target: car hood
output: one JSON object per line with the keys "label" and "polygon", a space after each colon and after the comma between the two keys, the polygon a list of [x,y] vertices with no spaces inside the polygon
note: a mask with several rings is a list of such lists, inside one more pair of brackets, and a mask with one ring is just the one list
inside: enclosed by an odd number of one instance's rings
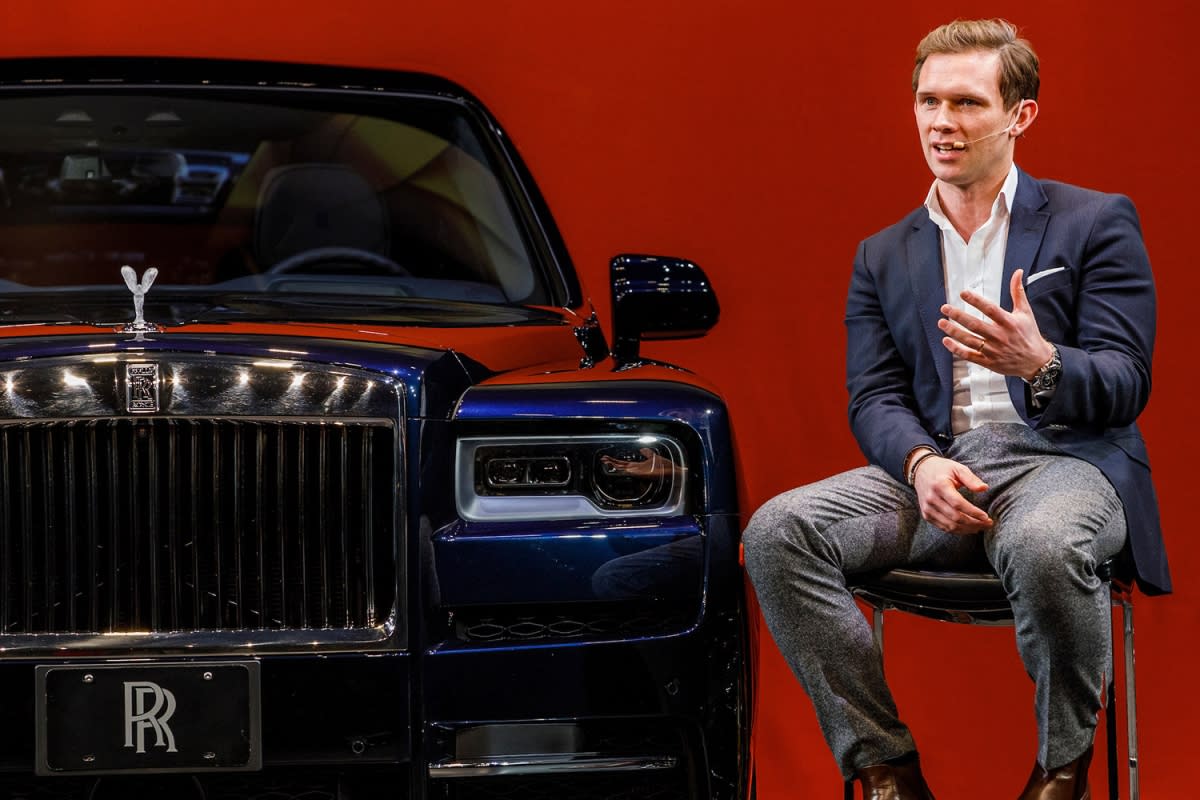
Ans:
{"label": "car hood", "polygon": [[[6,410],[10,416],[62,415],[70,399],[63,387],[79,377],[77,366],[84,365],[103,377],[132,359],[163,362],[263,364],[297,370],[324,366],[376,372],[403,384],[409,416],[447,418],[462,393],[472,385],[509,372],[539,371],[538,364],[577,365],[584,354],[566,314],[555,324],[436,328],[357,324],[283,323],[194,324],[141,334],[77,325],[34,325],[0,326],[0,395],[14,393],[14,385],[41,387],[33,397],[23,397],[24,412],[14,407]],[[121,410],[123,400],[113,395],[113,411]],[[104,377],[95,386],[121,383]],[[107,403],[92,406],[101,414]]]}

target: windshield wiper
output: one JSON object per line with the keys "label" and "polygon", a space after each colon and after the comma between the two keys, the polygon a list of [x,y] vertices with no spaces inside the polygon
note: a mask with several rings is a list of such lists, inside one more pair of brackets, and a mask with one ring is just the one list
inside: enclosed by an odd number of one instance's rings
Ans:
{"label": "windshield wiper", "polygon": [[[244,322],[279,322],[368,323],[441,327],[562,323],[561,317],[552,311],[522,306],[403,296],[323,295],[292,293],[264,294],[222,294],[199,296],[191,292],[179,293],[167,290],[145,297],[144,318],[147,325],[170,328],[188,324]],[[121,327],[130,324],[134,310],[128,294],[90,291],[0,293],[0,324],[81,324],[102,327]]]}
{"label": "windshield wiper", "polygon": [[524,306],[405,296],[373,296],[351,295],[340,296],[283,293],[279,294],[223,295],[210,298],[210,304],[202,311],[183,321],[189,323],[229,322],[233,321],[308,322],[342,323],[347,322],[370,322],[395,325],[450,326],[557,323],[562,321],[560,316],[552,311]]}

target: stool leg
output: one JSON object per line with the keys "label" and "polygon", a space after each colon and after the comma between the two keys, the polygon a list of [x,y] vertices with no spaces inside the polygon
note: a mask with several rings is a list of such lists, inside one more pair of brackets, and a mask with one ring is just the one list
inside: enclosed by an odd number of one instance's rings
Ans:
{"label": "stool leg", "polygon": [[1136,708],[1136,693],[1133,606],[1128,597],[1122,597],[1121,604],[1123,609],[1124,633],[1125,679],[1129,769],[1130,800],[1139,800],[1138,754]]}
{"label": "stool leg", "polygon": [[879,606],[872,606],[873,637],[876,647],[882,658],[884,641],[884,629],[883,608]]}
{"label": "stool leg", "polygon": [[1115,685],[1117,662],[1117,655],[1115,643],[1116,633],[1116,625],[1113,621],[1110,628],[1111,672],[1107,684],[1105,718],[1107,761],[1109,796],[1110,800],[1120,800],[1119,784],[1118,747],[1116,725],[1116,694]]}

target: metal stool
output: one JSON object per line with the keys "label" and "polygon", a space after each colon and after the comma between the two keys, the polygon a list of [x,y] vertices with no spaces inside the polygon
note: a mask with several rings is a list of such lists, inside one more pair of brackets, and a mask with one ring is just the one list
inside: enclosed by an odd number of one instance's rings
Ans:
{"label": "metal stool", "polygon": [[[894,569],[887,572],[848,577],[848,585],[852,592],[871,606],[875,644],[883,658],[883,611],[894,609],[938,620],[976,625],[1013,626],[1012,611],[999,578],[991,573],[964,573],[903,569]],[[1097,575],[1110,586],[1113,605],[1122,608],[1125,665],[1124,682],[1127,723],[1130,800],[1139,800],[1132,592],[1132,579],[1117,556],[1097,566]],[[1114,680],[1109,680],[1105,713],[1106,721],[1109,796],[1111,800],[1120,799],[1117,753],[1115,676],[1116,672],[1116,632],[1114,623],[1112,656]],[[844,793],[845,800],[854,800],[854,781],[846,781]]]}

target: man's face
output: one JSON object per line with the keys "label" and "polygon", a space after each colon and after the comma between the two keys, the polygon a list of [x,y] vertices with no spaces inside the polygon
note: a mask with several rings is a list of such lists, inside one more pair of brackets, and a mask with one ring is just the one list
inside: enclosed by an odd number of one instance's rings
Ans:
{"label": "man's face", "polygon": [[956,151],[953,142],[969,142],[1003,130],[1018,116],[1019,105],[1005,111],[999,87],[1000,57],[995,51],[976,50],[962,53],[934,54],[925,60],[919,75],[914,110],[923,149],[929,167],[938,180],[966,190],[976,186],[989,187],[1004,180],[1012,161],[1014,137],[1012,131],[982,139]]}

